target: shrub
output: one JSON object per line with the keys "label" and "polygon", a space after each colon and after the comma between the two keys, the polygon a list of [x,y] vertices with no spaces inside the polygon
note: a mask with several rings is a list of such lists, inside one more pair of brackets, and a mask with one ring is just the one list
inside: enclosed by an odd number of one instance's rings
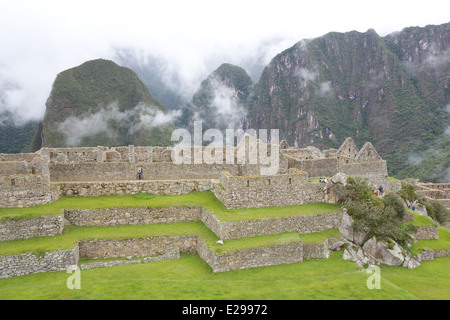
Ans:
{"label": "shrub", "polygon": [[448,210],[445,208],[443,204],[436,200],[431,200],[433,201],[427,201],[425,204],[428,214],[432,219],[440,223],[447,221],[449,214]]}
{"label": "shrub", "polygon": [[363,202],[368,203],[372,201],[374,197],[371,187],[367,184],[367,179],[364,179],[357,177],[356,178],[348,177],[346,186],[341,186],[337,188],[338,202],[342,204],[347,204],[353,202]]}
{"label": "shrub", "polygon": [[404,200],[407,201],[411,202],[417,199],[418,199],[416,192],[416,187],[414,183],[412,182],[401,181],[401,189],[399,192],[400,197]]}
{"label": "shrub", "polygon": [[388,193],[383,197],[382,201],[384,205],[385,208],[391,207],[394,210],[396,218],[398,218],[402,222],[406,214],[406,210],[401,199],[396,195],[393,193]]}
{"label": "shrub", "polygon": [[366,180],[356,179],[351,179],[346,186],[341,188],[338,193],[341,203],[343,203],[354,220],[353,226],[356,231],[365,232],[367,233],[365,240],[375,237],[386,240],[392,239],[404,247],[412,238],[411,234],[417,231],[413,225],[406,225],[402,223],[406,212],[401,199],[397,195],[390,193],[387,194],[381,199],[373,195],[372,191]]}

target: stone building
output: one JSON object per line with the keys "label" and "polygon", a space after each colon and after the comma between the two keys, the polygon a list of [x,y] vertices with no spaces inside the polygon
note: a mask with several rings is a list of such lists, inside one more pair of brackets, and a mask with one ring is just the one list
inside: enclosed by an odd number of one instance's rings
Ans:
{"label": "stone building", "polygon": [[[241,153],[242,143],[236,147],[227,146],[213,149],[206,147],[183,147],[180,151],[167,147],[141,147],[135,146],[115,147],[43,148],[35,153],[13,154],[0,154],[0,207],[21,207],[47,203],[54,201],[62,195],[81,196],[110,195],[143,192],[169,194],[177,194],[211,189],[228,207],[245,207],[282,206],[315,202],[333,201],[328,195],[329,191],[323,184],[308,181],[312,177],[331,177],[341,172],[351,176],[359,176],[367,179],[375,185],[383,185],[385,191],[389,189],[386,161],[381,158],[371,143],[367,142],[359,151],[352,138],[347,138],[339,149],[320,150],[314,147],[309,147],[300,149],[289,147],[284,140],[279,145],[263,144],[260,140],[248,141],[253,143],[253,149],[248,148]],[[276,160],[276,171],[269,175],[261,174],[268,166],[267,161],[251,161],[250,154],[267,156],[267,160]],[[175,151],[182,160],[180,164],[173,161]],[[138,180],[138,171],[142,172],[141,180]]]}

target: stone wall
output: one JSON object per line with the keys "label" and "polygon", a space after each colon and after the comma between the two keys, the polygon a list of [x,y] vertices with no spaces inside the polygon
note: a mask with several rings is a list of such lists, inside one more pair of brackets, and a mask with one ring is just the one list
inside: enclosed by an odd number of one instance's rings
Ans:
{"label": "stone wall", "polygon": [[197,236],[193,235],[194,236],[151,237],[136,239],[124,239],[102,240],[96,240],[80,241],[79,243],[80,257],[94,258],[95,257],[110,258],[129,257],[144,257],[161,255],[171,250],[175,247],[179,248],[180,252],[196,252],[197,244]]}
{"label": "stone wall", "polygon": [[210,220],[205,219],[201,220],[222,240],[243,238],[266,235],[277,234],[285,232],[296,232],[300,234],[319,232],[339,227],[342,219],[342,215],[341,211],[336,213],[292,217],[272,219],[247,220],[232,222],[225,222],[215,223],[214,219],[210,218]]}
{"label": "stone wall", "polygon": [[64,220],[62,216],[58,217],[42,217],[36,218],[15,220],[5,221],[0,221],[0,241],[7,241],[19,239],[26,239],[34,237],[51,236],[61,234],[64,228]]}
{"label": "stone wall", "polygon": [[288,168],[295,168],[307,172],[309,177],[321,177],[319,176],[327,177],[331,177],[339,172],[338,169],[338,163],[336,157],[332,158],[312,159],[298,159],[288,155],[284,154],[282,156],[288,159]]}
{"label": "stone wall", "polygon": [[417,227],[417,231],[414,235],[415,238],[418,239],[437,239],[439,238],[438,233],[438,228],[437,226],[429,225],[427,226],[423,226]]}
{"label": "stone wall", "polygon": [[50,183],[47,177],[41,174],[30,175],[22,175],[0,176],[0,207],[6,208],[13,207],[25,207],[48,203],[52,201],[50,187]]}
{"label": "stone wall", "polygon": [[104,226],[127,225],[158,224],[159,223],[170,223],[188,221],[199,221],[201,218],[202,207],[198,206],[188,207],[190,206],[180,206],[176,207],[131,207],[115,208],[76,210],[64,210],[64,218],[74,225],[79,226]]}
{"label": "stone wall", "polygon": [[450,250],[434,250],[424,249],[421,253],[416,256],[419,262],[424,261],[430,261],[436,259],[434,258],[450,257]]}
{"label": "stone wall", "polygon": [[107,181],[130,180],[138,180],[138,169],[141,169],[143,173],[142,180],[187,179],[218,179],[221,172],[228,171],[237,174],[237,166],[233,164],[178,164],[166,162],[144,163],[114,162],[105,162],[101,163],[95,162],[77,162],[73,163],[50,163],[50,178],[52,182],[77,181]]}
{"label": "stone wall", "polygon": [[180,206],[176,207],[135,207],[65,210],[61,217],[44,217],[6,221],[0,222],[0,241],[7,241],[42,236],[51,236],[62,233],[65,224],[72,224],[76,226],[105,226],[168,223],[187,221],[201,221],[216,235],[223,240],[292,232],[296,232],[301,234],[324,231],[330,229],[339,227],[342,217],[342,211],[334,213],[271,219],[249,220],[230,222],[222,222],[204,208],[200,206]]}
{"label": "stone wall", "polygon": [[112,267],[114,266],[127,265],[145,263],[164,260],[179,259],[180,257],[180,252],[179,248],[175,248],[169,251],[164,254],[154,257],[147,257],[142,259],[126,260],[119,260],[104,262],[98,262],[83,264],[81,264],[80,269],[83,270],[87,270],[95,268]]}
{"label": "stone wall", "polygon": [[23,161],[30,162],[34,160],[38,155],[37,153],[22,153],[10,154],[0,153],[0,162],[17,161]]}
{"label": "stone wall", "polygon": [[322,243],[304,243],[303,246],[303,258],[306,259],[317,258],[324,259],[328,259],[330,254],[328,240],[326,240]]}
{"label": "stone wall", "polygon": [[69,266],[76,265],[78,264],[79,257],[78,244],[74,249],[48,252],[43,256],[38,256],[32,253],[8,256],[0,257],[0,278],[6,278],[34,273],[56,271],[63,271],[67,270]]}
{"label": "stone wall", "polygon": [[0,176],[20,175],[24,175],[33,174],[33,169],[32,165],[28,162],[22,161],[17,161],[13,162],[0,162]]}
{"label": "stone wall", "polygon": [[303,244],[300,242],[296,242],[268,247],[262,247],[232,252],[224,253],[216,256],[205,244],[199,242],[198,249],[199,254],[210,266],[214,272],[222,272],[266,266],[295,263],[303,261]]}
{"label": "stone wall", "polygon": [[196,191],[203,192],[211,189],[211,180],[162,180],[160,181],[120,181],[100,182],[73,182],[61,183],[60,186],[62,195],[71,196],[90,196],[113,195],[135,194],[139,193],[162,194],[169,195],[184,194]]}
{"label": "stone wall", "polygon": [[389,187],[388,180],[387,165],[385,160],[380,160],[378,161],[366,162],[346,163],[340,162],[338,168],[339,172],[345,173],[350,176],[358,176],[362,178],[366,178],[372,183],[378,186],[382,185],[387,193],[387,188]]}
{"label": "stone wall", "polygon": [[319,202],[323,202],[327,200],[323,186],[318,183],[308,183],[308,174],[292,167],[287,174],[282,174],[266,176],[233,176],[227,172],[223,172],[220,178],[221,185],[214,185],[212,190],[218,199],[228,208],[250,208],[276,206],[288,206]]}

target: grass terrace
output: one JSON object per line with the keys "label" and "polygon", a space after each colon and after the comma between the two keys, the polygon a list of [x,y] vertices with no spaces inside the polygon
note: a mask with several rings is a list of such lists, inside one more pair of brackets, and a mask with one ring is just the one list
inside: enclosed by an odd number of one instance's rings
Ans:
{"label": "grass terrace", "polygon": [[210,190],[205,192],[196,192],[180,195],[157,195],[142,193],[133,195],[111,196],[87,197],[63,197],[52,203],[32,207],[22,208],[4,208],[0,209],[0,220],[4,221],[13,219],[34,218],[44,216],[60,216],[64,209],[94,209],[120,207],[158,207],[181,206],[202,206],[212,213],[221,221],[230,221],[253,220],[265,218],[281,218],[285,217],[331,213],[338,211],[341,207],[337,205],[325,203],[318,203],[285,207],[273,207],[249,209],[227,209],[214,195]]}
{"label": "grass terrace", "polygon": [[74,248],[78,241],[96,239],[126,239],[167,236],[174,236],[197,235],[203,241],[217,254],[259,247],[272,246],[293,242],[297,242],[301,239],[297,233],[289,232],[279,234],[229,240],[224,241],[224,245],[216,244],[216,241],[220,239],[202,223],[196,221],[194,222],[186,222],[163,224],[141,225],[132,225],[101,227],[83,227],[69,226],[65,228],[62,234],[49,237],[40,237],[2,242],[0,248],[0,256],[5,256],[17,254],[32,253],[42,255],[49,251],[70,249]]}

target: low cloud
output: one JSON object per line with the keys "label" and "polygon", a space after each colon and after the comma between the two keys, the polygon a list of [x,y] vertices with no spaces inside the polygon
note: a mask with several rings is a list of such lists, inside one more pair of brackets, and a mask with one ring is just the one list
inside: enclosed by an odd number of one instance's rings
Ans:
{"label": "low cloud", "polygon": [[211,104],[217,109],[216,117],[217,123],[221,123],[227,127],[225,128],[235,128],[239,122],[246,114],[244,107],[239,103],[236,91],[222,84],[216,82],[213,84],[214,92],[214,98]]}
{"label": "low cloud", "polygon": [[305,68],[300,68],[296,70],[295,74],[299,79],[302,86],[306,87],[309,82],[313,82],[317,79],[319,75],[317,71],[313,70],[312,71]]}
{"label": "low cloud", "polygon": [[170,113],[166,113],[154,107],[143,104],[139,104],[134,108],[128,110],[120,111],[118,103],[114,102],[99,111],[94,113],[90,113],[80,117],[70,117],[60,124],[57,130],[65,136],[65,141],[67,146],[78,146],[82,142],[84,138],[98,134],[103,132],[108,137],[115,140],[118,136],[117,130],[110,124],[115,123],[122,127],[128,128],[128,133],[132,134],[142,129],[149,129],[169,123],[181,114],[178,110]]}
{"label": "low cloud", "polygon": [[423,158],[421,156],[417,155],[411,155],[411,153],[408,157],[407,162],[408,164],[413,165],[419,165],[423,160]]}
{"label": "low cloud", "polygon": [[318,88],[317,93],[321,96],[327,96],[334,92],[331,82],[332,81],[326,81],[328,82],[324,82],[319,85],[319,90]]}

